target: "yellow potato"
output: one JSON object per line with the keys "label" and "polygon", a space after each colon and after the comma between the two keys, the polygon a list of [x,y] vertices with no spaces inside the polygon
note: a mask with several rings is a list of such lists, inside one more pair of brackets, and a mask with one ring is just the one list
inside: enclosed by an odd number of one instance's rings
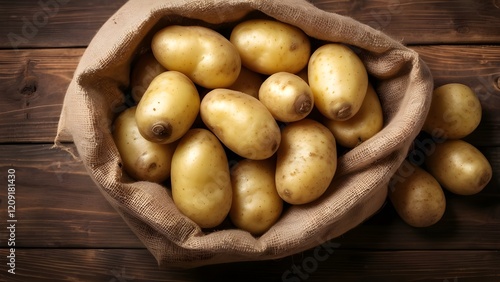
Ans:
{"label": "yellow potato", "polygon": [[229,215],[232,222],[239,228],[247,231],[255,235],[260,235],[267,231],[279,218],[281,214],[283,206],[283,201],[278,194],[276,190],[275,179],[275,161],[273,157],[265,160],[251,160],[245,159],[237,163],[231,170],[231,181],[233,189],[233,195],[232,206]]}
{"label": "yellow potato", "polygon": [[166,70],[155,58],[151,52],[148,52],[141,55],[137,60],[132,69],[130,84],[131,92],[132,97],[135,102],[138,103],[154,78]]}
{"label": "yellow potato", "polygon": [[474,131],[480,123],[482,115],[482,111],[481,104],[478,98],[471,88],[463,84],[455,83],[450,83],[437,88],[433,92],[432,102],[427,117],[423,126],[424,131],[433,135],[442,137],[446,139],[460,139],[468,135]]}
{"label": "yellow potato", "polygon": [[240,54],[243,65],[256,72],[269,75],[280,71],[295,73],[303,69],[307,64],[311,52],[310,41],[308,37],[303,31],[296,27],[279,21],[263,19],[251,19],[238,24],[232,31],[230,36],[230,40],[236,47]]}
{"label": "yellow potato", "polygon": [[261,74],[252,71],[244,67],[242,67],[239,75],[236,81],[232,85],[227,88],[229,89],[239,91],[245,93],[254,97],[258,99],[258,94],[261,84],[265,81]]}
{"label": "yellow potato", "polygon": [[167,69],[181,72],[188,76],[194,83],[207,88],[212,88],[227,87],[234,83],[238,76],[241,68],[241,60],[237,49],[223,36],[219,33],[211,29],[200,26],[184,26],[172,25],[162,29],[155,34],[152,40],[151,47],[154,55],[159,62]]}
{"label": "yellow potato", "polygon": [[383,111],[377,94],[371,85],[369,84],[368,89],[361,107],[357,113],[350,119],[344,121],[332,120],[324,117],[323,121],[324,125],[328,127],[335,137],[338,144],[348,148],[353,148],[370,138],[381,130],[383,126]]}
{"label": "yellow potato", "polygon": [[431,155],[427,157],[425,162],[427,170],[435,177],[444,188],[456,194],[463,195],[472,195],[480,192],[488,184],[492,177],[492,167],[484,155],[474,146],[462,140],[449,140],[442,143],[436,144],[435,150]]}
{"label": "yellow potato", "polygon": [[281,139],[280,129],[276,121],[266,107],[257,99],[249,95],[242,92],[226,89],[214,89],[205,95],[201,102],[200,111],[201,118],[208,128],[230,149],[235,153],[244,158],[259,160],[269,158],[275,153],[279,146]]}
{"label": "yellow potato", "polygon": [[325,117],[335,120],[346,120],[355,115],[361,106],[367,91],[368,83],[368,75],[365,67],[359,57],[349,48],[345,44],[329,43],[318,48],[311,56],[308,66],[308,81],[314,95],[315,104],[318,109]]}
{"label": "yellow potato", "polygon": [[438,181],[430,174],[422,168],[415,166],[405,160],[398,171],[391,180],[388,194],[389,198],[399,216],[408,224],[414,227],[428,227],[438,222],[444,214],[446,207],[446,201],[444,193]]}
{"label": "yellow potato", "polygon": [[182,137],[173,155],[172,162],[171,175],[172,197],[175,204],[181,212],[196,223],[202,228],[211,228],[221,224],[228,214],[232,203],[232,192],[228,161],[224,150],[220,142],[213,133],[205,129],[191,129]]}
{"label": "yellow potato", "polygon": [[314,106],[314,98],[311,90],[309,86],[305,81],[295,74],[284,72],[278,72],[268,77],[262,84],[259,90],[259,99],[269,110],[275,119],[285,122],[291,122],[300,120],[306,117],[312,110]]}
{"label": "yellow potato", "polygon": [[126,173],[136,180],[160,183],[166,180],[170,175],[171,161],[175,148],[175,143],[167,144],[160,144],[149,141],[143,138],[138,129],[135,119],[136,106],[124,110],[115,120],[113,124],[113,130],[112,135],[120,155],[123,168]]}
{"label": "yellow potato", "polygon": [[196,87],[188,77],[181,73],[176,71],[167,71],[155,77],[138,104],[135,117],[140,132],[143,137],[150,141],[164,144],[173,142],[177,140],[186,133],[194,122],[199,112],[200,100],[198,92]]}
{"label": "yellow potato", "polygon": [[276,178],[275,176],[277,190],[281,198],[285,201],[291,204],[305,204],[313,201],[320,197],[328,188],[335,174],[337,166],[337,155],[335,139],[333,135],[325,126],[318,122],[310,119],[305,119],[291,123],[285,126],[282,132],[282,141],[277,153]]}

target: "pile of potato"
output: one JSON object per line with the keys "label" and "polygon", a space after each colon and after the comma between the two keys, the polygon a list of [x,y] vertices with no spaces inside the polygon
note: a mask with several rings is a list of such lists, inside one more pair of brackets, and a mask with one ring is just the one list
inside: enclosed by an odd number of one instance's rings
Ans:
{"label": "pile of potato", "polygon": [[389,197],[398,214],[409,225],[417,227],[426,227],[434,224],[440,220],[444,214],[446,207],[446,198],[442,187],[457,195],[473,195],[478,193],[488,184],[492,177],[492,167],[484,155],[476,147],[461,139],[472,133],[480,123],[482,115],[482,110],[480,102],[476,95],[468,86],[457,83],[451,83],[440,86],[434,90],[430,109],[423,127],[423,131],[428,134],[421,140],[417,139],[419,146],[409,154],[408,161],[404,162],[392,179],[390,184]]}
{"label": "pile of potato", "polygon": [[[119,114],[113,125],[113,137],[121,157],[124,171],[134,179],[169,184],[174,202],[181,212],[203,228],[217,227],[228,217],[235,226],[256,235],[264,233],[279,219],[285,204],[298,205],[314,202],[327,190],[336,172],[338,146],[349,149],[370,138],[382,129],[384,123],[382,108],[362,61],[347,45],[325,41],[313,47],[312,40],[301,29],[272,19],[253,19],[238,23],[227,36],[206,27],[172,25],[159,30],[151,40],[151,52],[142,54],[132,68],[130,90],[136,104]],[[399,210],[410,207],[413,196],[401,187],[408,186],[409,181],[401,181],[392,191],[391,198]],[[437,160],[429,159],[429,167],[443,170],[445,157],[439,156]],[[436,149],[436,154],[448,155],[446,149]],[[474,162],[484,163],[476,154]],[[428,120],[429,128],[438,123]]]}

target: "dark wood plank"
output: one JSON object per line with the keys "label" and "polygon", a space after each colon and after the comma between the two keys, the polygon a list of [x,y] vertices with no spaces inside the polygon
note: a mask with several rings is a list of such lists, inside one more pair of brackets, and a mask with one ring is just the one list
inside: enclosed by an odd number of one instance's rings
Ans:
{"label": "dark wood plank", "polygon": [[[349,16],[373,27],[379,29],[408,44],[479,43],[500,42],[500,4],[496,1],[460,1],[452,5],[447,1],[428,1],[424,3],[405,0],[349,1],[322,0],[310,1],[320,9]],[[81,47],[87,46],[99,27],[126,1],[122,0],[101,0],[83,1],[53,0],[31,1],[15,1],[1,0],[0,5],[0,33],[5,40],[0,40],[0,48]],[[39,3],[53,3],[44,9]]]}
{"label": "dark wood plank", "polygon": [[[85,49],[73,49],[40,49],[16,51],[4,50],[0,51],[0,93],[3,93],[0,103],[0,143],[13,142],[53,142],[65,93],[79,60]],[[500,145],[500,115],[497,115],[500,103],[500,46],[464,46],[440,45],[438,46],[417,46],[411,47],[421,54],[433,73],[436,86],[451,82],[460,82],[468,85],[475,90],[482,102],[484,113],[482,122],[478,129],[469,137],[470,141],[477,145]]]}
{"label": "dark wood plank", "polygon": [[86,47],[101,25],[120,7],[127,1],[123,0],[98,0],[80,1],[58,0],[24,1],[16,1],[0,0],[0,33],[3,37],[0,41],[0,48],[9,49],[15,49],[39,47]]}
{"label": "dark wood plank", "polygon": [[0,91],[2,95],[0,101],[0,123],[1,133],[0,142],[49,142],[54,139],[65,93],[84,49],[37,49],[18,51],[6,50],[0,51]]}
{"label": "dark wood plank", "polygon": [[327,11],[336,11],[382,31],[407,44],[442,44],[451,43],[455,44],[478,43],[490,43],[499,42],[500,36],[500,30],[496,27],[500,26],[500,4],[496,1],[457,1],[453,2],[433,0],[429,1],[393,0],[358,1],[347,1],[319,0],[314,2],[317,7]]}
{"label": "dark wood plank", "polygon": [[[500,262],[500,253],[496,251],[407,251],[394,252],[346,250],[340,245],[330,253],[323,250],[312,249],[303,253],[277,260],[214,265],[184,270],[158,268],[154,259],[145,249],[16,249],[15,275],[8,273],[6,264],[2,262],[2,270],[0,274],[2,281],[48,281],[101,281],[226,281],[397,281],[440,281],[444,282],[481,281],[499,281],[500,274],[498,266]],[[0,261],[4,262],[9,254],[7,249],[0,249]]]}
{"label": "dark wood plank", "polygon": [[[50,144],[32,145],[0,145],[0,172],[2,181],[6,183],[7,170],[13,167],[16,171],[16,215],[19,222],[16,234],[18,246],[22,247],[61,248],[75,247],[86,248],[103,248],[107,247],[126,248],[142,248],[142,244],[100,193],[81,163],[75,160],[66,153],[57,149],[50,149]],[[500,249],[500,191],[500,175],[496,174],[486,189],[476,196],[461,197],[448,194],[448,206],[444,218],[433,227],[422,229],[411,228],[401,221],[391,206],[387,205],[371,219],[335,240],[349,248],[366,249],[391,249],[395,250],[414,249]],[[491,161],[496,172],[500,171],[500,147],[489,147],[482,149]],[[6,221],[0,221],[0,238],[7,238]],[[7,215],[7,205],[3,203],[0,207],[0,215]],[[0,189],[0,199],[7,199],[7,189]],[[1,240],[0,246],[6,247],[7,241]]]}
{"label": "dark wood plank", "polygon": [[[17,245],[24,247],[112,247],[124,247],[131,248],[144,247],[141,243],[103,196],[93,181],[88,175],[83,165],[64,151],[57,149],[51,149],[50,143],[41,145],[0,145],[0,166],[1,178],[7,187],[7,169],[15,169],[16,201],[16,218],[18,222],[16,230]],[[0,213],[4,219],[7,214],[7,188],[0,190],[0,198],[3,202],[0,206]],[[3,219],[0,223],[0,238],[8,238],[7,222]],[[6,240],[0,240],[0,246],[7,246]]]}

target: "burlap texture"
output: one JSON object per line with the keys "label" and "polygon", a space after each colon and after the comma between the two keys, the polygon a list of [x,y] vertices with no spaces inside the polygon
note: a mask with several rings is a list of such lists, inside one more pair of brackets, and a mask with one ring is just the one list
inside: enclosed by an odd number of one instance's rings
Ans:
{"label": "burlap texture", "polygon": [[[406,156],[409,146],[420,130],[429,107],[433,85],[429,70],[416,53],[389,37],[350,18],[320,10],[304,0],[131,0],[115,13],[99,30],[84,53],[67,90],[55,142],[56,146],[65,148],[60,140],[73,140],[79,156],[103,194],[163,267],[193,267],[217,263],[281,258],[313,247],[338,236],[357,226],[380,209],[386,198],[388,181]],[[259,13],[299,27],[309,35],[320,40],[345,43],[354,47],[363,61],[371,77],[377,79],[376,87],[384,110],[385,127],[379,134],[339,157],[337,173],[327,193],[316,202],[306,205],[289,207],[283,214],[281,219],[268,232],[257,238],[246,232],[230,228],[206,233],[178,211],[165,187],[150,182],[135,182],[123,175],[119,165],[120,157],[111,136],[111,123],[124,104],[124,91],[128,87],[131,63],[138,53],[147,46],[154,31],[169,24],[200,24],[208,26],[230,26],[249,15]]]}

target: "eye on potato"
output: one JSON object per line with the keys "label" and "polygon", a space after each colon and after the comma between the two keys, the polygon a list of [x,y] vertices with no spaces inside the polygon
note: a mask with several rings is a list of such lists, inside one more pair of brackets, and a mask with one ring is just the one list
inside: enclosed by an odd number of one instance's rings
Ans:
{"label": "eye on potato", "polygon": [[211,29],[200,26],[186,26],[172,25],[162,29],[155,34],[152,40],[151,47],[154,55],[159,62],[167,69],[181,72],[188,76],[193,82],[199,85],[210,89],[230,86],[237,78],[241,68],[241,60],[237,49],[223,36],[219,33]]}
{"label": "eye on potato", "polygon": [[173,142],[177,140],[186,133],[194,122],[199,112],[200,100],[198,92],[196,87],[188,77],[181,73],[176,71],[167,71],[154,78],[138,104],[135,115],[138,128],[142,136],[150,141],[164,144]]}
{"label": "eye on potato", "polygon": [[142,181],[148,181],[160,183],[166,180],[170,175],[171,161],[175,148],[175,144],[160,144],[149,141],[142,137],[138,129],[135,119],[136,106],[134,106],[120,113],[113,123],[113,130],[112,135],[120,155],[124,171],[134,179]]}
{"label": "eye on potato", "polygon": [[474,131],[480,123],[482,115],[482,110],[480,102],[478,98],[471,88],[466,85],[458,83],[450,83],[436,88],[433,92],[432,100],[428,115],[423,126],[423,130],[429,134],[443,136],[447,139],[460,139],[468,135]]}
{"label": "eye on potato", "polygon": [[337,154],[335,138],[331,132],[324,125],[314,120],[308,119],[304,119],[299,121],[291,123],[285,126],[282,132],[282,142],[277,152],[276,181],[276,186],[278,193],[283,200],[291,204],[304,204],[309,203],[319,198],[328,188],[335,174],[337,166]]}
{"label": "eye on potato", "polygon": [[439,221],[444,214],[446,207],[446,201],[444,193],[438,181],[429,173],[423,169],[408,162],[404,161],[396,174],[392,177],[388,196],[396,211],[403,221],[414,227],[427,227],[433,225]]}
{"label": "eye on potato", "polygon": [[300,29],[291,25],[281,22],[273,20],[261,19],[253,19],[242,22],[235,26],[230,35],[230,41],[237,49],[240,54],[243,65],[248,68],[256,72],[269,75],[278,72],[285,72],[296,73],[303,69],[307,64],[310,55],[311,49],[309,37]]}
{"label": "eye on potato", "polygon": [[213,133],[205,129],[191,129],[182,137],[172,157],[171,178],[172,197],[174,202],[181,212],[196,223],[202,228],[211,228],[221,224],[228,214],[232,203],[232,192],[228,161],[224,150],[220,142]]}
{"label": "eye on potato", "polygon": [[461,195],[471,195],[479,193],[488,184],[492,177],[492,167],[484,155],[475,147],[466,141],[460,140],[448,140],[444,142],[436,144],[434,152],[426,158],[425,162],[427,170],[436,178],[443,187],[453,193]]}
{"label": "eye on potato", "polygon": [[229,215],[232,222],[239,228],[247,231],[255,235],[260,235],[267,231],[280,217],[283,207],[283,201],[278,194],[276,190],[275,179],[275,174],[276,166],[274,158],[270,158],[263,160],[251,160],[245,159],[237,163],[231,170],[231,181],[233,189],[233,197],[231,209]]}
{"label": "eye on potato", "polygon": [[349,48],[345,44],[329,43],[320,47],[311,55],[308,66],[308,81],[314,95],[315,104],[318,109],[325,117],[335,120],[346,120],[355,115],[361,106],[367,90],[368,84],[368,75],[365,67],[359,57]]}
{"label": "eye on potato", "polygon": [[259,90],[258,98],[269,110],[275,119],[284,122],[291,122],[300,120],[306,117],[312,110],[314,106],[314,98],[311,90],[309,86],[305,81],[295,74],[284,72],[278,72],[268,77],[262,84]]}
{"label": "eye on potato", "polygon": [[259,160],[271,157],[278,149],[281,139],[280,128],[270,112],[258,99],[242,92],[226,89],[214,89],[205,95],[201,102],[200,111],[201,118],[206,125],[222,142],[225,145],[235,153],[244,158]]}
{"label": "eye on potato", "polygon": [[333,120],[326,118],[323,119],[323,124],[328,127],[335,137],[337,143],[347,148],[353,148],[370,138],[381,130],[383,126],[383,111],[377,94],[370,83],[369,85],[364,100],[360,109],[353,117],[345,121]]}

